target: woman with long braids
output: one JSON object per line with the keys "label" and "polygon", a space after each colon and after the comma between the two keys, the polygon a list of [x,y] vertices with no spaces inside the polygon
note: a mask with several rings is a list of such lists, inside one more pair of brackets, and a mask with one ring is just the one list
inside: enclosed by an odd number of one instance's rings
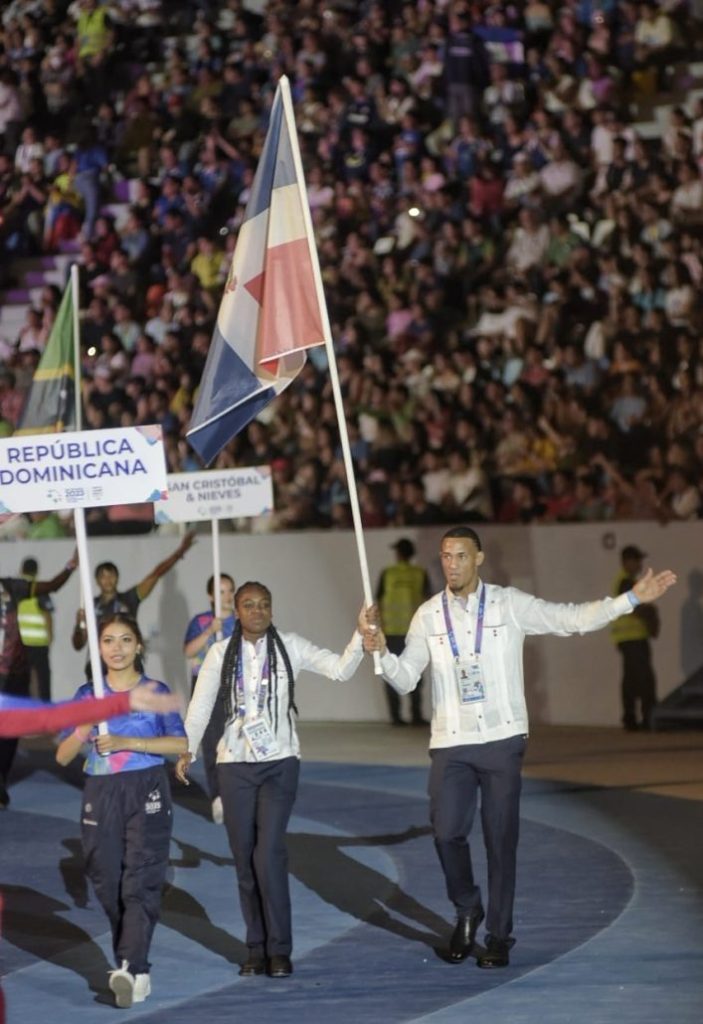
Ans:
{"label": "woman with long braids", "polygon": [[[161,903],[161,892],[167,869],[172,825],[171,796],[163,755],[182,753],[187,747],[184,726],[179,713],[130,712],[112,719],[109,733],[100,736],[92,725],[79,726],[63,739],[57,750],[56,759],[62,766],[75,759],[86,742],[90,742],[84,769],[86,774],[81,817],[82,839],[86,870],[110,922],[117,967],[108,978],[118,1008],[142,1001],[151,993],[148,954]],[[106,693],[110,695],[149,685],[159,693],[169,693],[167,685],[146,679],[142,665],[143,639],[135,619],[120,611],[99,621],[99,641]],[[76,699],[93,698],[92,682],[80,686]]]}
{"label": "woman with long braids", "polygon": [[[246,582],[235,593],[236,624],[232,638],[212,645],[201,669],[186,717],[189,752],[179,757],[175,775],[187,785],[187,770],[197,751],[216,700],[223,700],[226,726],[216,754],[225,825],[235,862],[241,907],[246,926],[248,956],[239,973],[244,976],[267,974],[278,979],[292,974],[291,954],[292,946],[291,914],[285,834],[297,791],[300,749],[295,723],[295,680],[300,671],[309,670],[341,682],[352,677],[363,657],[362,636],[357,630],[342,655],[323,649],[294,633],[279,633],[272,623],[271,591],[259,582]],[[360,615],[359,628],[365,628],[365,620]]]}

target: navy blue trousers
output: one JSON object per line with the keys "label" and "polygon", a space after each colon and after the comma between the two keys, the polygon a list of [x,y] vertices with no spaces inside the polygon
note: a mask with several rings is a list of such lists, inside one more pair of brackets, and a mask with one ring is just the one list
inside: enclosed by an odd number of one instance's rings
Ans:
{"label": "navy blue trousers", "polygon": [[126,959],[133,974],[149,973],[148,953],[160,910],[162,889],[168,866],[172,819],[170,788],[165,766],[101,776],[87,776],[84,790],[81,823],[83,849],[87,873],[93,883],[97,897],[108,917],[112,932],[113,948],[117,964]]}
{"label": "navy blue trousers", "polygon": [[638,724],[638,709],[640,713],[640,721],[643,727],[649,728],[652,710],[656,704],[656,680],[651,659],[651,650],[649,640],[648,639],[626,641],[617,645],[623,660],[623,668],[621,690],[623,714],[622,721],[626,728],[635,728]]}
{"label": "navy blue trousers", "polygon": [[246,927],[246,943],[253,955],[290,955],[292,948],[292,933],[286,832],[297,791],[300,764],[296,756],[263,763],[219,763],[218,769],[225,824],[236,867],[240,904]]}
{"label": "navy blue trousers", "polygon": [[44,701],[49,702],[51,699],[51,672],[48,646],[26,647],[26,654],[31,670],[36,676],[39,698]]}
{"label": "navy blue trousers", "polygon": [[448,896],[460,914],[474,914],[482,909],[481,891],[475,881],[468,838],[476,813],[479,791],[481,796],[481,817],[488,869],[488,898],[486,912],[486,932],[496,938],[507,939],[512,933],[516,870],[516,857],[519,833],[519,808],[522,764],[526,743],[526,737],[516,736],[508,739],[486,743],[431,749],[432,762],[429,780],[430,811],[436,849],[444,872]]}

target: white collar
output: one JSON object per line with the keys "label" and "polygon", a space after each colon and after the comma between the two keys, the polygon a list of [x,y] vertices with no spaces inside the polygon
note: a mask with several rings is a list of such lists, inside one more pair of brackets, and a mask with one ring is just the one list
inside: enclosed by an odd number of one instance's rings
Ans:
{"label": "white collar", "polygon": [[452,593],[448,586],[444,587],[448,597],[449,601],[453,602],[461,607],[465,611],[477,604],[481,590],[484,585],[480,577],[479,577],[476,589],[464,598]]}

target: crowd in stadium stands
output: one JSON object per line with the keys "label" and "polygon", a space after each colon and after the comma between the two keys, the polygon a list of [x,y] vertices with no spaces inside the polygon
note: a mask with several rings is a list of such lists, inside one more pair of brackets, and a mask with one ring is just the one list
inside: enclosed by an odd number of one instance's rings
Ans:
{"label": "crowd in stadium stands", "polygon": [[[16,0],[4,5],[0,38],[0,202],[3,287],[15,285],[19,258],[76,250],[80,265],[85,418],[90,427],[158,422],[164,426],[170,472],[201,469],[185,437],[229,262],[245,207],[278,76],[290,77],[364,520],[369,527],[478,520],[508,523],[591,521],[614,518],[684,520],[703,516],[703,105],[689,71],[703,32],[702,13],[682,0],[534,0],[490,3],[483,0],[272,0],[258,3],[241,0]],[[240,528],[260,530],[350,525],[350,511],[324,352],[317,348],[297,381],[222,452],[218,467],[272,464],[277,511]],[[17,336],[1,340],[0,405],[3,432],[11,432],[59,303],[60,289],[48,286]],[[633,122],[674,96],[661,138],[641,138]],[[110,214],[119,182],[129,183],[129,207]]]}

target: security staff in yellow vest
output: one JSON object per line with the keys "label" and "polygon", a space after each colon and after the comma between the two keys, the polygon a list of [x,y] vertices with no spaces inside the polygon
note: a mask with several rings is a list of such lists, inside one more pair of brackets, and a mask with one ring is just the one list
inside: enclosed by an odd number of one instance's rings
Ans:
{"label": "security staff in yellow vest", "polygon": [[77,20],[78,48],[78,55],[81,60],[87,60],[93,62],[101,59],[106,52],[110,44],[112,36],[107,7],[98,5],[97,0],[82,0],[80,11]]}
{"label": "security staff in yellow vest", "polygon": [[[413,542],[407,538],[401,538],[391,546],[396,551],[396,562],[382,570],[376,593],[381,619],[382,628],[386,637],[388,648],[392,653],[400,654],[404,647],[406,633],[416,610],[430,595],[428,575],[424,569],[411,563],[416,551]],[[398,726],[406,725],[400,713],[400,697],[394,688],[386,684],[386,692],[392,724]],[[428,725],[422,714],[422,683],[411,693],[411,720],[414,725]]]}
{"label": "security staff in yellow vest", "polygon": [[38,562],[33,558],[26,558],[21,565],[20,576],[31,584],[30,596],[18,602],[17,621],[21,640],[26,650],[26,655],[32,673],[36,678],[39,699],[47,702],[51,700],[51,673],[49,657],[49,648],[53,638],[53,629],[52,618],[53,606],[49,594],[35,595],[34,588],[38,573]]}
{"label": "security staff in yellow vest", "polygon": [[[657,637],[659,628],[658,613],[653,605],[636,606],[634,613],[616,618],[611,627],[611,635],[623,659],[621,691],[623,713],[622,718],[623,727],[629,731],[649,728],[651,713],[656,703],[656,680],[651,659],[650,637]],[[621,568],[613,583],[612,596],[629,592],[642,574],[645,553],[634,545],[626,545],[621,552]]]}
{"label": "security staff in yellow vest", "polygon": [[93,108],[97,99],[104,96],[108,90],[109,61],[114,49],[114,35],[109,16],[108,4],[93,0],[81,0],[76,17],[77,39],[78,43],[77,80],[82,99],[88,109]]}

